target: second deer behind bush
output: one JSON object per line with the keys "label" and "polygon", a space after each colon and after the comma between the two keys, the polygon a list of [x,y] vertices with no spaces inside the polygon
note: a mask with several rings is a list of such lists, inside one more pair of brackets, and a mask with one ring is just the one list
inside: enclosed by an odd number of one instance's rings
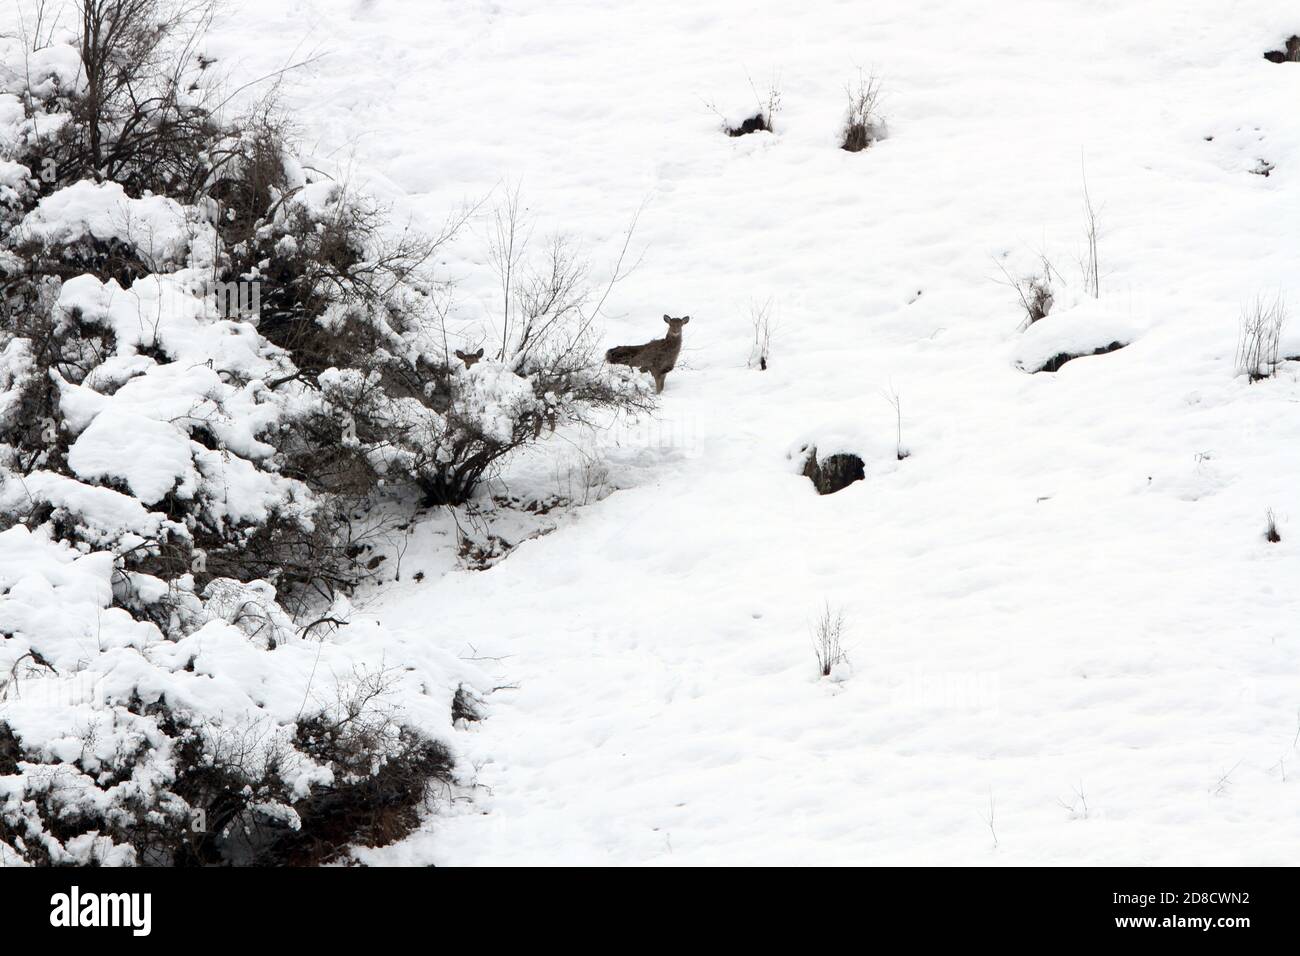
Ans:
{"label": "second deer behind bush", "polygon": [[674,318],[666,314],[662,318],[670,327],[665,337],[639,345],[620,346],[609,349],[604,356],[608,363],[627,365],[653,375],[657,393],[662,392],[667,373],[673,369],[680,353],[682,342],[682,327],[690,320],[689,316]]}

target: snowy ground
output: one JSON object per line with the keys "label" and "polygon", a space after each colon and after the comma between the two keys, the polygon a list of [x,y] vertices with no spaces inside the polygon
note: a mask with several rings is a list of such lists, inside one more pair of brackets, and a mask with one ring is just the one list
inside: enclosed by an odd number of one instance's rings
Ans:
{"label": "snowy ground", "polygon": [[[661,335],[661,314],[691,315],[681,367],[669,377],[658,423],[601,440],[616,491],[486,571],[447,570],[445,535],[419,534],[403,565],[431,572],[376,596],[369,610],[403,636],[478,657],[499,684],[483,721],[455,735],[465,765],[477,768],[474,800],[445,807],[414,839],[363,857],[374,862],[461,864],[629,863],[1276,864],[1295,862],[1300,675],[1300,362],[1259,385],[1233,375],[1239,311],[1257,295],[1289,294],[1300,309],[1300,66],[1263,59],[1300,26],[1277,2],[1002,2],[993,10],[950,2],[642,3],[587,0],[234,0],[211,46],[238,75],[256,76],[300,56],[321,55],[286,88],[307,142],[421,223],[435,225],[457,204],[518,184],[540,227],[577,234],[598,263],[609,263],[638,205],[641,266],[610,299],[609,345]],[[1130,347],[1038,376],[1022,371],[1021,315],[996,263],[1027,272],[1042,250],[1065,276],[1053,317],[1131,331]],[[884,78],[889,139],[856,156],[835,148],[848,84],[860,65]],[[818,497],[789,454],[806,442],[863,456],[867,479],[832,497]],[[808,631],[826,601],[846,612],[853,675],[843,684],[818,679]],[[445,266],[461,283],[461,322],[472,337],[492,289],[479,222]],[[783,95],[775,133],[728,139],[708,106],[742,117],[774,73]],[[1082,164],[1101,219],[1101,303],[1082,305]],[[554,491],[575,435],[559,435],[508,477],[514,490]],[[747,370],[750,302],[772,299],[778,322],[770,371]],[[900,397],[906,461],[895,461],[892,391]],[[1263,540],[1267,508],[1282,519],[1279,544]]]}

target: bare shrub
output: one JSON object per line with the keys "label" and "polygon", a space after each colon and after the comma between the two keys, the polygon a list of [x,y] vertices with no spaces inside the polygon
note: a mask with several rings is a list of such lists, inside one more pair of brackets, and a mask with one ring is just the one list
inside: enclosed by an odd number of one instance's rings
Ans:
{"label": "bare shrub", "polygon": [[885,399],[895,411],[896,423],[896,458],[899,462],[910,457],[910,450],[905,447],[902,441],[902,427],[901,396],[891,388],[883,392]]}
{"label": "bare shrub", "polygon": [[1084,277],[1084,288],[1086,293],[1094,298],[1099,298],[1100,288],[1100,280],[1098,250],[1098,218],[1089,193],[1085,168],[1082,175],[1086,247],[1085,253],[1080,263]]}
{"label": "bare shrub", "polygon": [[1245,374],[1253,382],[1269,378],[1275,375],[1280,362],[1279,354],[1281,333],[1286,319],[1286,310],[1284,300],[1279,296],[1269,303],[1260,296],[1243,311],[1240,319],[1238,345],[1236,355],[1236,369],[1238,374]]}
{"label": "bare shrub", "polygon": [[1265,537],[1268,542],[1273,543],[1279,543],[1282,539],[1278,527],[1278,521],[1274,510],[1271,508],[1266,511],[1266,530]]}
{"label": "bare shrub", "polygon": [[750,316],[753,335],[747,367],[754,369],[767,370],[769,362],[772,337],[775,328],[772,316],[772,301],[770,298],[761,304],[750,302]]}
{"label": "bare shrub", "polygon": [[841,138],[841,148],[850,152],[858,152],[866,149],[884,136],[885,126],[878,109],[881,95],[880,81],[874,74],[868,75],[860,71],[855,85],[845,86],[849,103]]}
{"label": "bare shrub", "polygon": [[575,447],[575,455],[565,460],[563,469],[558,461],[555,467],[557,494],[568,501],[584,505],[601,500],[612,492],[609,468],[598,448],[589,453]]}
{"label": "bare shrub", "polygon": [[1013,276],[1002,262],[997,262],[998,266],[1004,277],[1004,282],[1015,291],[1026,319],[1020,328],[1026,328],[1047,316],[1054,305],[1053,278],[1063,281],[1046,255],[1041,255],[1039,269],[1030,275]]}
{"label": "bare shrub", "polygon": [[756,112],[742,121],[739,125],[734,125],[711,102],[705,105],[722,120],[722,129],[729,137],[737,137],[756,132],[774,132],[775,115],[781,110],[781,91],[778,77],[774,76],[762,93],[750,78],[749,82],[756,101]]}
{"label": "bare shrub", "polygon": [[219,107],[204,74],[212,63],[196,55],[195,47],[212,20],[213,0],[182,0],[173,4],[157,0],[80,0],[75,4],[83,81],[75,91],[60,91],[71,117],[52,142],[44,144],[42,159],[52,160],[61,184],[83,179],[121,183],[135,197],[149,190],[170,195],[191,195],[205,176],[204,151],[220,132],[213,114]]}
{"label": "bare shrub", "polygon": [[[314,381],[323,401],[308,421],[313,434],[330,438],[340,471],[361,475],[361,484],[378,479],[380,465],[386,475],[415,483],[429,505],[463,505],[508,455],[564,424],[599,426],[603,415],[649,411],[654,401],[630,373],[604,365],[596,324],[610,291],[631,269],[627,256],[635,219],[626,236],[608,282],[599,288],[589,280],[589,266],[570,239],[558,235],[536,249],[516,191],[493,212],[488,258],[500,277],[499,341],[492,357],[469,367],[450,353],[443,315],[429,296],[410,295],[410,274],[417,271],[428,247],[393,252],[391,261],[406,277],[395,285],[408,294],[397,301],[371,277],[357,284],[355,266],[345,266],[346,283],[332,282],[333,288],[353,290],[355,306],[330,330],[308,320],[315,308],[296,309],[288,317],[302,333],[326,348],[325,356],[346,355],[346,363],[334,360]],[[313,442],[303,446],[303,468],[315,467]],[[290,352],[301,355],[302,345],[289,343]]]}
{"label": "bare shrub", "polygon": [[634,215],[605,285],[596,287],[590,279],[590,266],[571,239],[556,234],[537,250],[532,243],[533,229],[522,213],[517,190],[494,210],[488,257],[499,278],[499,341],[495,358],[496,372],[504,371],[515,390],[492,421],[484,421],[476,410],[483,397],[469,388],[470,380],[460,374],[449,380],[450,398],[433,430],[415,451],[410,470],[431,503],[461,504],[500,461],[516,449],[537,439],[544,427],[552,432],[565,423],[599,427],[602,414],[637,414],[654,408],[654,398],[630,372],[604,364],[597,324],[612,289],[636,267],[628,254],[637,219]]}
{"label": "bare shrub", "polygon": [[847,652],[843,645],[844,629],[844,616],[842,610],[833,611],[827,603],[821,616],[814,626],[813,645],[819,673],[823,676],[829,676],[837,665],[848,660]]}

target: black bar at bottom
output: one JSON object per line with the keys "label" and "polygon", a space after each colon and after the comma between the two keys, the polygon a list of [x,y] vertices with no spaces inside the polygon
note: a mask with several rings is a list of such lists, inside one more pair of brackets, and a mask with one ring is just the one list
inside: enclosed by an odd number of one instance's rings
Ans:
{"label": "black bar at bottom", "polygon": [[861,869],[855,870],[747,869],[593,873],[582,868],[541,876],[527,871],[333,868],[320,870],[0,869],[0,928],[6,953],[27,939],[92,938],[126,946],[239,940],[253,946],[364,943],[371,951],[414,937],[437,947],[455,940],[499,947],[514,936],[524,945],[573,943],[587,940],[615,949],[657,938],[695,944],[713,936],[733,944],[742,938],[785,931],[867,938],[884,931],[927,942],[1026,941],[1065,943],[1103,939],[1222,945],[1289,940],[1296,927],[1292,872],[1282,869]]}

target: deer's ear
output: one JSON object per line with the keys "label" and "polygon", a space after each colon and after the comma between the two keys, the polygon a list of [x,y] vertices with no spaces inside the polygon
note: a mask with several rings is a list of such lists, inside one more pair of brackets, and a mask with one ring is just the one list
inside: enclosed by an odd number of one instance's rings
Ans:
{"label": "deer's ear", "polygon": [[463,361],[467,357],[463,351],[457,349],[455,352],[455,356]]}
{"label": "deer's ear", "polygon": [[480,348],[475,355],[477,357],[481,359],[484,354],[484,348]]}
{"label": "deer's ear", "polygon": [[671,322],[670,321],[670,317],[668,314],[664,314],[663,319],[665,323]]}
{"label": "deer's ear", "polygon": [[690,320],[690,316],[684,316],[681,321],[683,325],[689,322]]}

